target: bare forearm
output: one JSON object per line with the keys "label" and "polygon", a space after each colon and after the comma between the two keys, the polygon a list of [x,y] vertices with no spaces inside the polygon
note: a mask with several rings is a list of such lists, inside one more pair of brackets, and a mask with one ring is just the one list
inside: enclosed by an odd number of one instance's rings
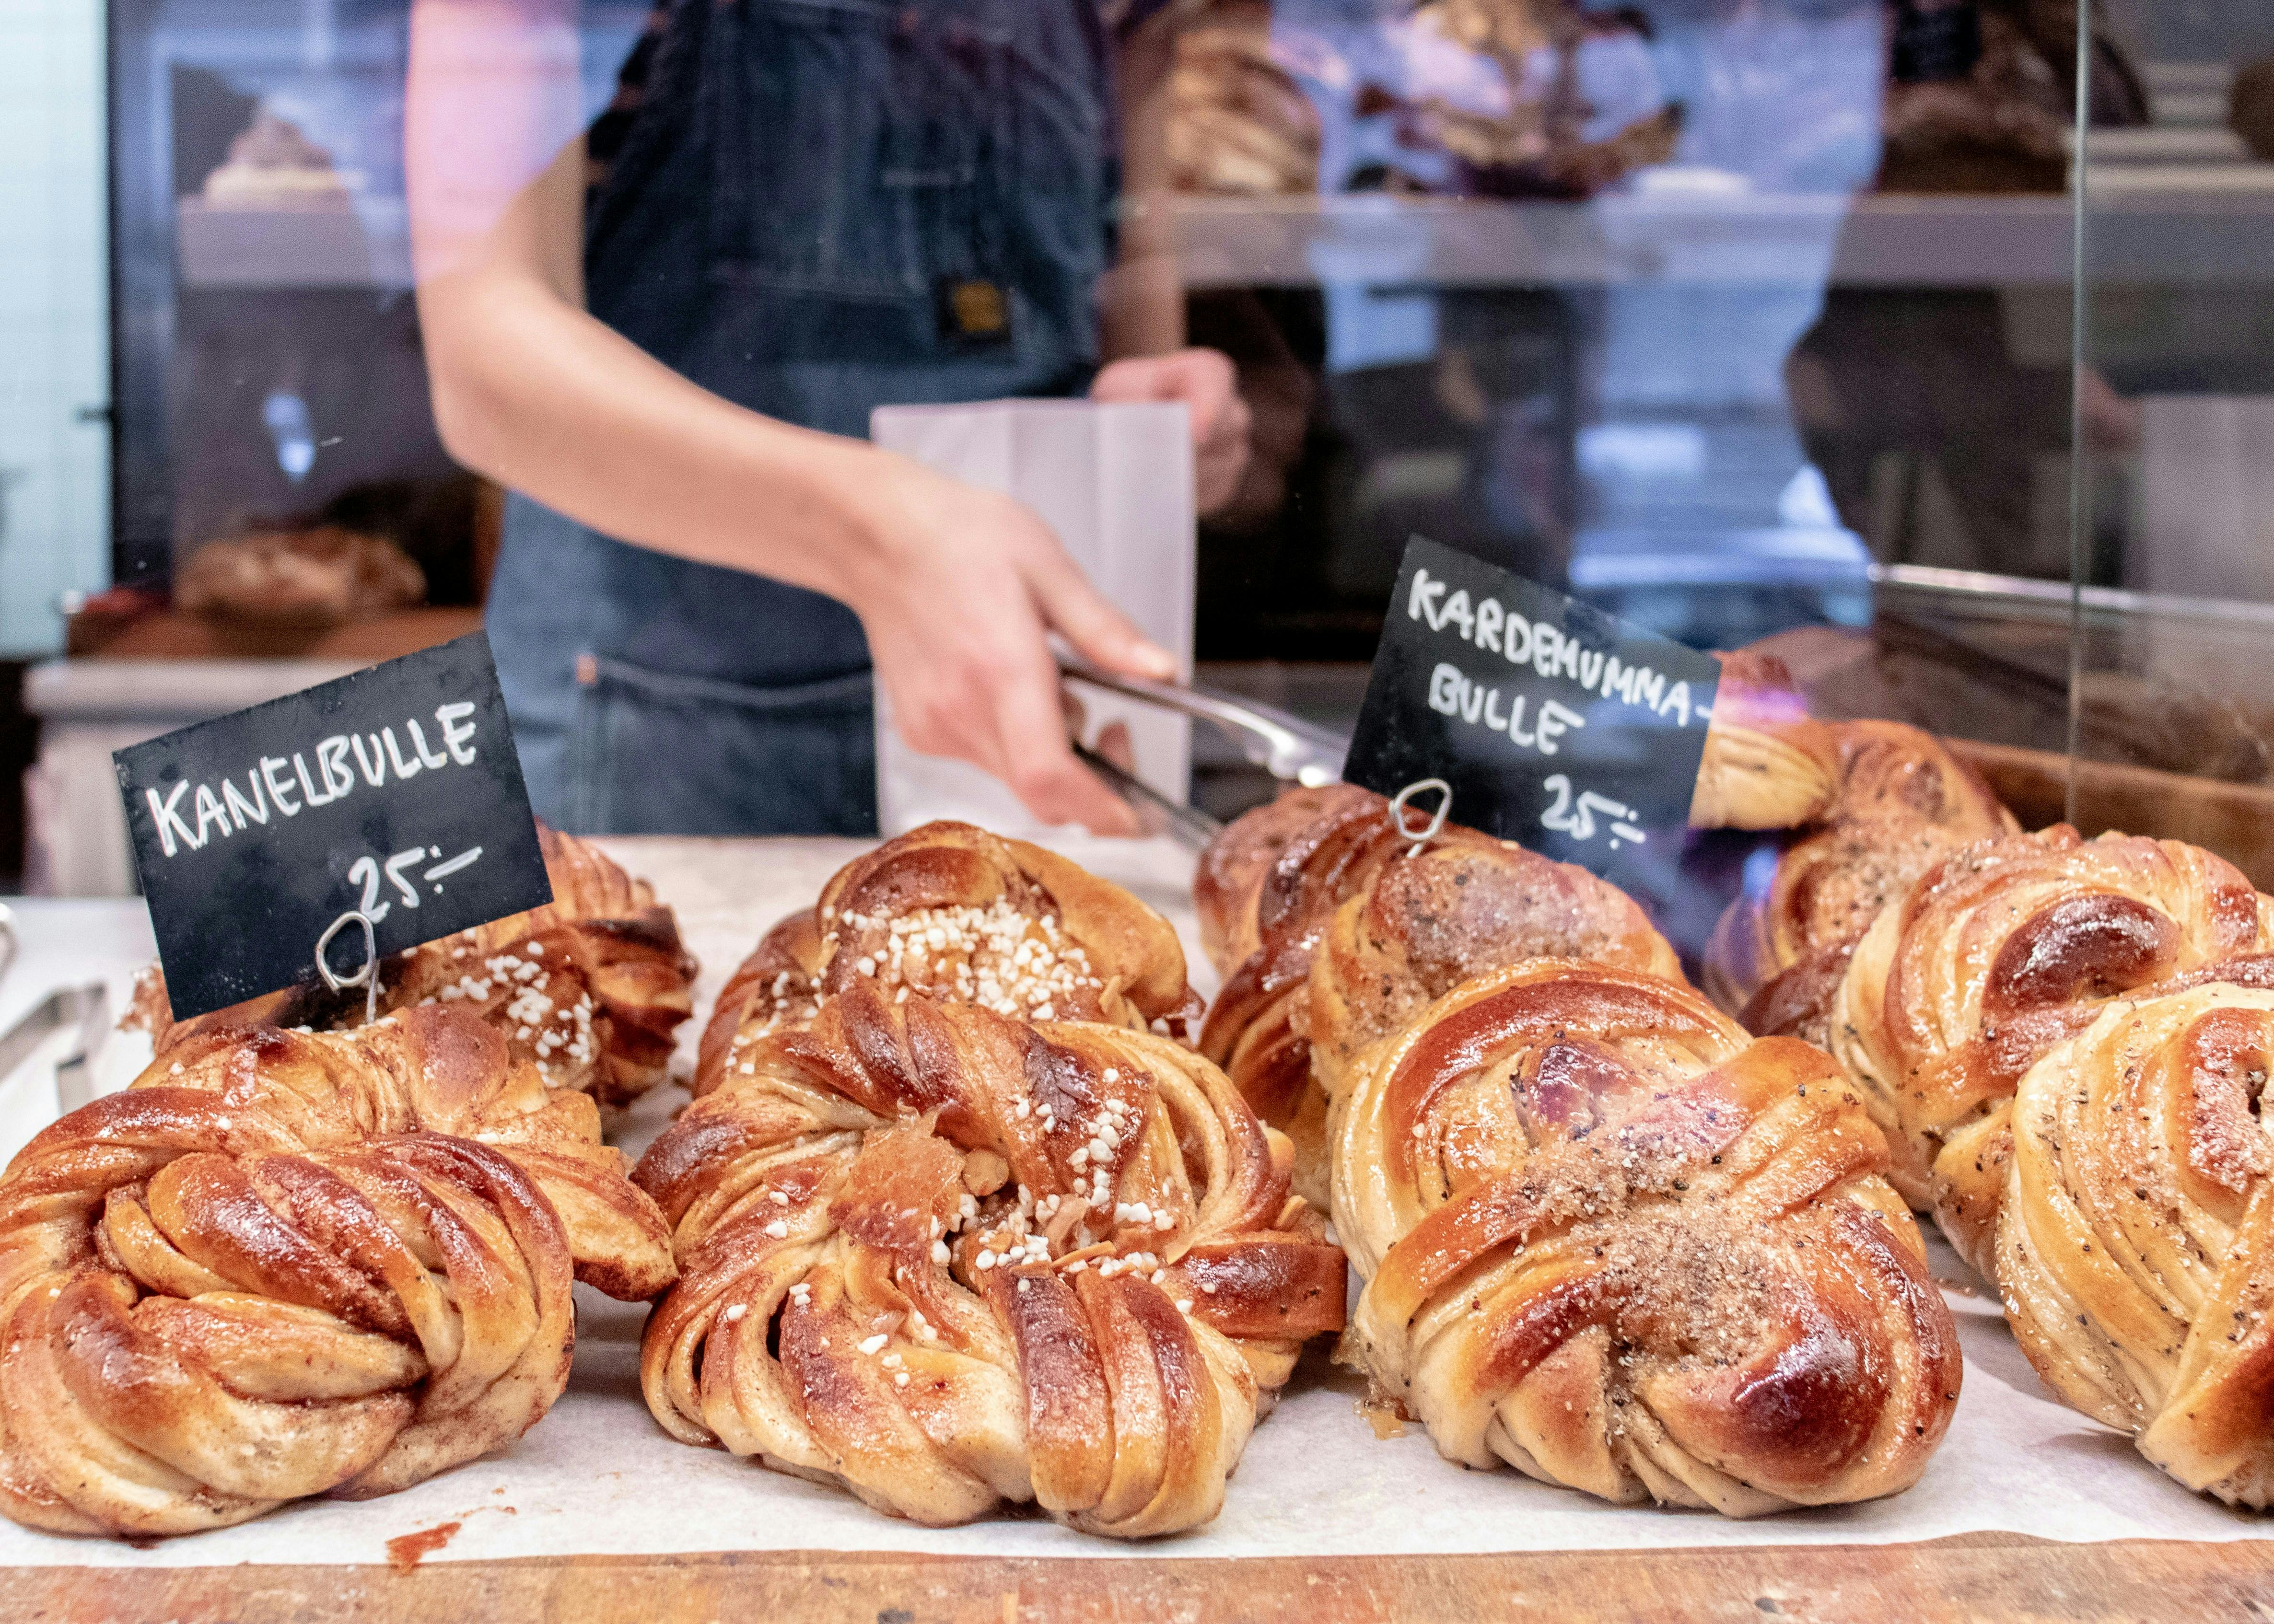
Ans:
{"label": "bare forearm", "polygon": [[821,590],[848,604],[863,621],[880,690],[890,699],[899,730],[918,749],[967,760],[1011,784],[1040,816],[1116,832],[1134,828],[1130,808],[1076,762],[1067,746],[1050,634],[1106,667],[1160,679],[1176,664],[1095,592],[1041,518],[1022,505],[857,440],[805,431],[748,411],[677,375],[587,313],[580,270],[584,159],[573,0],[415,0],[405,120],[412,237],[436,415],[447,445],[461,461],[602,531],[641,546]]}
{"label": "bare forearm", "polygon": [[469,466],[612,537],[696,560],[751,571],[848,598],[872,548],[866,507],[894,477],[898,460],[862,442],[798,428],[739,408],[681,377],[533,278],[510,270],[479,269],[442,278],[419,289],[439,425],[452,455]]}

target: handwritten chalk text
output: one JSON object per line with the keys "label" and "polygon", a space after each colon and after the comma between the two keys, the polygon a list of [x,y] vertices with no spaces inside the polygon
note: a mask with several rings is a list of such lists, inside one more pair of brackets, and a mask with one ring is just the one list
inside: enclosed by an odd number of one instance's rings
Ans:
{"label": "handwritten chalk text", "polygon": [[439,705],[433,715],[441,747],[431,748],[418,718],[405,720],[408,751],[392,725],[373,734],[335,734],[286,756],[263,756],[243,773],[243,788],[233,776],[214,784],[184,780],[175,783],[162,798],[155,788],[144,791],[165,858],[172,859],[183,849],[201,850],[215,837],[229,838],[253,824],[268,825],[273,812],[288,819],[344,798],[362,786],[382,787],[390,775],[403,782],[425,771],[471,765],[478,758],[473,703],[462,702]]}
{"label": "handwritten chalk text", "polygon": [[[1528,666],[1540,677],[1570,680],[1583,692],[1645,709],[1659,718],[1673,717],[1677,726],[1689,726],[1693,714],[1692,696],[1687,680],[1671,681],[1650,665],[1626,665],[1615,655],[1592,649],[1552,623],[1529,620],[1486,595],[1472,602],[1465,588],[1448,591],[1449,583],[1417,568],[1408,594],[1408,616],[1442,632],[1449,628],[1477,649],[1501,655],[1511,666]],[[1438,710],[1437,675],[1433,673],[1431,703]],[[1440,665],[1438,673],[1451,668]]]}

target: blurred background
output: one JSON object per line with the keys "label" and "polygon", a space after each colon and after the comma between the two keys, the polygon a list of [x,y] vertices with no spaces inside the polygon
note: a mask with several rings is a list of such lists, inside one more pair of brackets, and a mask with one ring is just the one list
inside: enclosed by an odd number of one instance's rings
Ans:
{"label": "blurred background", "polygon": [[[1820,708],[1920,721],[2011,750],[2014,773],[2069,747],[2074,653],[2078,742],[2098,763],[2255,790],[2274,775],[2274,704],[2253,679],[2274,637],[2274,9],[2259,1],[1898,0],[1661,0],[1592,10],[1549,0],[1178,0],[1169,192],[1125,205],[1170,214],[1192,339],[1232,355],[1257,419],[1257,455],[1239,499],[1198,536],[1200,678],[1347,726],[1406,537],[1422,532],[1702,648],[1771,643]],[[408,4],[393,0],[11,0],[0,29],[0,889],[98,891],[132,883],[89,796],[116,745],[473,628],[495,551],[501,493],[451,464],[433,428],[411,288],[400,154]],[[587,112],[602,110],[649,8],[592,3],[580,11]],[[1229,813],[1269,786],[1206,734],[1195,741],[1193,801]],[[2091,589],[2072,635],[2071,575]]]}

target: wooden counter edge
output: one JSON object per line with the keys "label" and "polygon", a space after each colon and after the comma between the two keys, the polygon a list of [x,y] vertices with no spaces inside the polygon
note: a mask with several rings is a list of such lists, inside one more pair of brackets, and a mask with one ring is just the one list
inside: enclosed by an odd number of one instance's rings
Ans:
{"label": "wooden counter edge", "polygon": [[1147,1555],[1096,1559],[950,1558],[891,1553],[762,1553],[425,1563],[415,1568],[248,1566],[222,1568],[21,1568],[0,1571],[0,1617],[16,1624],[268,1624],[306,1620],[403,1624],[539,1619],[567,1624],[712,1624],[717,1620],[811,1620],[817,1624],[1028,1624],[1041,1620],[1295,1620],[1551,1619],[1561,1621],[1744,1620],[2274,1620],[2274,1544],[2250,1538],[2219,1545],[2138,1540],[2070,1545],[2011,1535],[1976,1534],[1921,1544],[1234,1560]]}
{"label": "wooden counter edge", "polygon": [[[2260,889],[2274,889],[2274,790],[2265,786],[2231,783],[2133,765],[2087,761],[2077,763],[2076,823],[2087,837],[2112,830],[2180,839],[2210,849],[2237,864]],[[2067,818],[2069,758],[2052,752],[1952,738],[1950,748],[1977,771],[2027,828],[2037,829]]]}

